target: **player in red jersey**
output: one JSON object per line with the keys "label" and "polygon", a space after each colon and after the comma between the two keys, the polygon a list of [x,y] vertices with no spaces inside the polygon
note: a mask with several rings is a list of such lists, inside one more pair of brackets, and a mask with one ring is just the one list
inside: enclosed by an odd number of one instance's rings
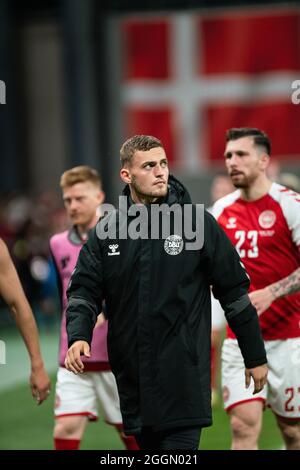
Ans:
{"label": "player in red jersey", "polygon": [[233,438],[232,449],[256,449],[262,421],[262,413],[265,403],[270,406],[275,415],[287,449],[300,449],[300,270],[300,194],[269,180],[266,173],[270,158],[270,142],[268,136],[260,130],[251,128],[242,128],[228,130],[225,154],[226,167],[233,183],[237,190],[216,202],[212,212],[235,246],[251,279],[250,298],[258,313],[267,352],[269,366],[268,387],[254,397],[250,390],[243,387],[244,378],[243,363],[234,334],[228,329],[222,352],[222,379],[225,408],[230,417]]}

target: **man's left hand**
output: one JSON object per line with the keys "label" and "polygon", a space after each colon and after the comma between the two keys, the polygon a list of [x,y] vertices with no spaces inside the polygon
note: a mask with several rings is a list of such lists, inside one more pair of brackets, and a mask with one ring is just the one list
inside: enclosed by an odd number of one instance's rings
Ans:
{"label": "man's left hand", "polygon": [[260,393],[258,392],[262,391],[267,382],[267,378],[268,370],[267,364],[263,364],[263,365],[255,367],[250,369],[246,368],[245,371],[245,385],[247,389],[250,385],[252,376],[254,383],[254,389],[253,394]]}

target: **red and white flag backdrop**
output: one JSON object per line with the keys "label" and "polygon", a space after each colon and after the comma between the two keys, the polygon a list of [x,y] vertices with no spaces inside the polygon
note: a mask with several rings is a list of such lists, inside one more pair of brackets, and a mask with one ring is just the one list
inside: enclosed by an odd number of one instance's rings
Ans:
{"label": "red and white flag backdrop", "polygon": [[295,163],[300,162],[300,105],[291,104],[292,81],[300,78],[300,9],[265,9],[235,9],[206,12],[173,13],[161,15],[140,15],[123,19],[121,25],[123,75],[122,88],[124,137],[142,133],[154,135],[162,139],[173,166],[186,171],[195,171],[221,162],[223,158],[225,130],[231,127],[251,126],[263,129],[270,135],[273,145],[273,157]]}

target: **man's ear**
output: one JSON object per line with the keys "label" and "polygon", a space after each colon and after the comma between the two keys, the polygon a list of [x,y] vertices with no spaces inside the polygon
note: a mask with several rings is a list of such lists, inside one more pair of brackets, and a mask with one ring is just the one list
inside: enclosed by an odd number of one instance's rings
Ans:
{"label": "man's ear", "polygon": [[120,171],[120,176],[123,182],[127,184],[129,184],[131,183],[131,179],[130,170],[129,172],[128,168],[123,167]]}
{"label": "man's ear", "polygon": [[105,193],[101,190],[100,192],[99,190],[98,196],[99,204],[102,204],[104,202],[105,198]]}
{"label": "man's ear", "polygon": [[268,154],[267,153],[263,153],[260,158],[260,165],[261,169],[265,170],[268,166],[270,162],[270,158]]}

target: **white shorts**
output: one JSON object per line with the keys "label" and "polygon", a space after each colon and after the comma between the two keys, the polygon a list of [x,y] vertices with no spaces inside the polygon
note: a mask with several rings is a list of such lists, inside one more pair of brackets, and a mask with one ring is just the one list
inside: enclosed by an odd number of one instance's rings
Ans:
{"label": "white shorts", "polygon": [[119,399],[115,377],[111,371],[91,372],[76,375],[62,367],[60,367],[57,374],[55,407],[54,412],[56,418],[64,416],[77,415],[87,416],[89,420],[98,420],[98,401],[100,402],[103,410],[106,422],[110,424],[119,425],[123,424],[120,409]]}
{"label": "white shorts", "polygon": [[260,400],[265,403],[272,409],[274,413],[280,416],[295,419],[300,419],[300,338],[293,338],[285,340],[264,341],[267,354],[269,371],[267,384],[260,393],[253,395],[253,381],[248,389],[245,388],[244,362],[236,339],[226,339],[223,344],[222,351],[222,383],[224,406],[227,411],[239,404],[252,400]]}
{"label": "white shorts", "polygon": [[214,298],[213,294],[211,294],[211,301],[212,321],[212,330],[221,330],[226,326],[227,322],[225,316],[224,311],[221,306],[219,301],[218,300]]}

